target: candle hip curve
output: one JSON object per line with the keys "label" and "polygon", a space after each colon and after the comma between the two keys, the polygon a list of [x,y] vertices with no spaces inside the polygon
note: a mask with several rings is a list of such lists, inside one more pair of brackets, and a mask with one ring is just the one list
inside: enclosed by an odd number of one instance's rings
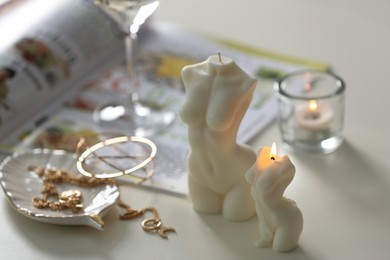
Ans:
{"label": "candle hip curve", "polygon": [[188,179],[189,193],[194,209],[199,212],[211,214],[222,214],[225,218],[235,221],[243,221],[255,216],[255,208],[253,200],[250,194],[250,186],[245,180],[245,173],[253,164],[256,160],[256,154],[249,146],[236,143],[237,132],[243,117],[249,107],[256,84],[256,80],[249,76],[230,58],[215,55],[209,57],[206,61],[184,67],[182,71],[182,77],[186,92],[185,100],[179,112],[182,121],[188,125],[188,137],[191,148],[188,159],[188,167],[189,175]]}
{"label": "candle hip curve", "polygon": [[247,171],[246,176],[247,181],[251,184],[251,192],[256,205],[256,211],[258,216],[260,237],[256,242],[256,246],[261,247],[272,247],[275,251],[284,252],[292,250],[298,245],[298,241],[303,228],[303,218],[300,210],[294,201],[283,196],[285,190],[294,178],[295,172],[295,167],[287,155],[282,157],[278,156],[274,156],[274,161],[270,157],[270,147],[265,147],[259,150],[259,156],[256,163]]}

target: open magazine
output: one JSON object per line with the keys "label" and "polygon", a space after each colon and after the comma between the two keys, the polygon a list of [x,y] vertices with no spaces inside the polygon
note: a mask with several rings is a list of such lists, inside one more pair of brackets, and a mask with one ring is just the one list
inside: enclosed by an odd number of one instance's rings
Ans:
{"label": "open magazine", "polygon": [[51,114],[53,110],[61,107],[63,102],[79,91],[82,82],[91,75],[118,63],[122,55],[124,47],[123,40],[123,34],[117,25],[101,10],[87,0],[70,1],[66,0],[13,0],[0,4],[0,139],[16,138],[24,129],[23,125],[27,123],[34,123]]}
{"label": "open magazine", "polygon": [[[46,65],[41,68],[49,76],[41,79],[42,87],[31,87],[31,93],[17,99],[15,95],[6,100],[16,108],[8,118],[16,118],[11,127],[20,129],[2,140],[3,144],[17,147],[12,150],[22,150],[36,148],[60,149],[74,152],[79,138],[88,136],[91,142],[98,142],[101,133],[122,131],[114,125],[99,125],[93,120],[92,113],[96,107],[122,98],[127,91],[124,82],[126,70],[121,63],[120,54],[125,55],[118,29],[97,9],[93,17],[106,21],[105,36],[96,31],[96,39],[104,38],[101,45],[94,42],[95,54],[88,58],[82,69],[78,68],[76,61],[82,59],[84,54],[80,51],[73,59],[67,58],[68,53],[54,52],[57,56],[55,63]],[[141,101],[159,109],[167,109],[178,112],[185,96],[180,74],[183,66],[200,62],[206,60],[208,56],[218,53],[231,58],[245,71],[259,80],[251,105],[242,122],[238,135],[238,142],[248,142],[273,120],[276,114],[276,101],[273,96],[272,81],[267,76],[299,70],[304,66],[257,56],[216,42],[210,39],[179,30],[169,25],[151,24],[140,34],[139,51],[136,65],[140,73],[137,88]],[[152,178],[142,186],[180,195],[187,195],[187,156],[190,149],[187,140],[187,129],[178,116],[173,125],[149,138],[158,146],[154,165],[155,170]],[[30,111],[30,105],[39,93],[40,105]],[[38,39],[49,45],[50,39],[40,38],[32,32],[29,38]],[[88,1],[78,1],[80,10],[88,7]],[[28,64],[24,61],[25,67],[38,70],[36,63]],[[61,34],[62,40],[71,42],[71,35]],[[49,103],[54,103],[59,107],[55,112],[51,112]],[[20,78],[18,82],[9,81],[16,89],[23,82]],[[52,86],[47,83],[53,77],[57,86]],[[49,70],[55,70],[56,76],[50,76]],[[9,112],[2,110],[2,116],[6,117]],[[124,122],[131,129],[131,122]],[[66,78],[74,74],[73,80]],[[93,27],[87,30],[97,30],[97,27]],[[37,122],[43,115],[45,119]],[[24,82],[33,80],[25,78]],[[35,113],[41,116],[30,116]],[[5,128],[4,133],[11,130]],[[24,59],[18,54],[19,60]],[[12,55],[17,55],[17,49]],[[22,66],[16,69],[23,70]],[[23,106],[17,107],[20,102]],[[19,0],[14,2],[24,2]],[[66,65],[67,69],[62,68]]]}

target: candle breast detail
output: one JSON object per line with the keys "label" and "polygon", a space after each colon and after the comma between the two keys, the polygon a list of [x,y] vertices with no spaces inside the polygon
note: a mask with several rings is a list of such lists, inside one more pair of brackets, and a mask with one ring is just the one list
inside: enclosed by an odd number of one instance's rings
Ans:
{"label": "candle breast detail", "polygon": [[270,147],[265,147],[259,150],[259,156],[256,163],[250,168],[246,174],[246,178],[252,187],[251,192],[256,204],[256,210],[258,217],[260,238],[256,242],[256,246],[261,247],[272,247],[275,251],[284,252],[292,250],[297,246],[300,235],[303,228],[303,218],[300,210],[294,201],[283,197],[283,193],[294,177],[295,172],[295,168],[287,155],[282,157],[275,155],[270,156],[271,152]]}
{"label": "candle breast detail", "polygon": [[236,221],[242,221],[255,216],[255,208],[253,200],[250,194],[250,186],[245,180],[245,172],[252,166],[256,159],[256,154],[249,146],[237,144],[236,137],[241,121],[250,104],[257,81],[250,77],[229,58],[215,55],[200,63],[184,67],[182,71],[182,77],[186,92],[186,97],[179,113],[184,123],[188,125],[188,137],[191,148],[188,160],[188,166],[189,176],[188,180],[189,188],[189,193],[194,209],[202,213],[217,214],[222,214],[225,218]]}

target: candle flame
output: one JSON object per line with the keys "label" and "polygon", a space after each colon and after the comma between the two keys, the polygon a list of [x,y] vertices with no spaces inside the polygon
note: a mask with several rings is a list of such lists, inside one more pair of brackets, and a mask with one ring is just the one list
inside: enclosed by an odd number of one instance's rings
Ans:
{"label": "candle flame", "polygon": [[308,107],[310,111],[315,112],[317,111],[318,106],[316,101],[314,100],[310,100],[309,103]]}
{"label": "candle flame", "polygon": [[271,149],[270,154],[270,158],[271,160],[275,160],[277,152],[276,145],[277,144],[273,143]]}

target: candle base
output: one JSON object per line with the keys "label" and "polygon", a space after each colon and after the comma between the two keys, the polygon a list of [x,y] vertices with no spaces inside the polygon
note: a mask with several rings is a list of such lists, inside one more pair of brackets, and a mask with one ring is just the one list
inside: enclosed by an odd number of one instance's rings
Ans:
{"label": "candle base", "polygon": [[343,142],[343,138],[340,134],[339,136],[333,136],[319,141],[317,140],[296,139],[296,138],[292,139],[286,138],[282,136],[283,145],[286,150],[294,152],[318,153],[321,154],[328,154],[336,150],[340,147]]}

